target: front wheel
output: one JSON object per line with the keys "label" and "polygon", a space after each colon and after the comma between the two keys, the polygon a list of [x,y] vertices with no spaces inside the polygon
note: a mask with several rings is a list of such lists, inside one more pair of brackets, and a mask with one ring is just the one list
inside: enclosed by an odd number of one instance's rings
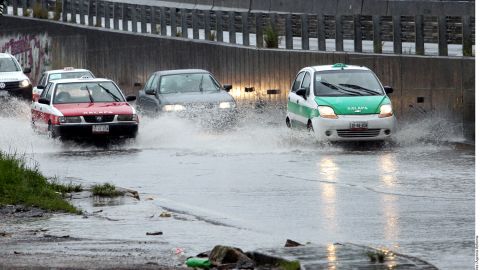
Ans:
{"label": "front wheel", "polygon": [[290,128],[292,127],[290,119],[287,117],[286,120],[286,125],[289,129]]}
{"label": "front wheel", "polygon": [[49,122],[48,129],[48,136],[49,138],[53,138],[53,139],[57,137],[57,136],[53,127]]}

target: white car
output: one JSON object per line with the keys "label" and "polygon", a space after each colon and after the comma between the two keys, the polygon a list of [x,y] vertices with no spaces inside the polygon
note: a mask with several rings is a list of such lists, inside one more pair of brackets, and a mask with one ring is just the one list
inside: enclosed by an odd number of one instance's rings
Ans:
{"label": "white car", "polygon": [[64,69],[52,70],[44,72],[39,80],[38,84],[33,89],[32,97],[34,101],[38,99],[46,85],[50,82],[55,80],[66,79],[83,78],[81,77],[95,78],[92,72],[86,69],[78,69],[71,67],[65,67]]}
{"label": "white car", "polygon": [[0,53],[0,95],[3,96],[7,95],[21,97],[27,100],[32,100],[32,85],[29,78],[24,74],[28,74],[32,71],[29,67],[22,70],[21,66],[15,57],[10,54],[6,53]]}
{"label": "white car", "polygon": [[314,132],[317,138],[322,140],[339,141],[385,140],[391,137],[396,127],[396,120],[388,94],[393,92],[392,88],[381,84],[378,78],[369,68],[344,64],[340,64],[307,67],[300,70],[295,79],[288,97],[286,123],[289,127],[300,126]]}

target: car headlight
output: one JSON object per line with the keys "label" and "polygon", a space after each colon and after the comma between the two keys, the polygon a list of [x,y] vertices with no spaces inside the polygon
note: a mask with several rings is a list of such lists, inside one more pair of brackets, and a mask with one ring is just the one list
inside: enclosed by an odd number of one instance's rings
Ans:
{"label": "car headlight", "polygon": [[59,122],[63,124],[64,123],[80,123],[81,121],[81,117],[79,116],[74,116],[68,117],[62,116],[60,117],[59,118]]}
{"label": "car headlight", "polygon": [[391,104],[385,104],[380,107],[380,112],[379,117],[382,118],[389,117],[393,116],[393,110]]}
{"label": "car headlight", "polygon": [[186,110],[186,107],[182,105],[176,104],[174,105],[166,105],[163,107],[163,111],[169,112],[174,111],[182,111]]}
{"label": "car headlight", "polygon": [[229,109],[235,107],[235,103],[231,102],[222,102],[219,104],[219,108],[222,109]]}
{"label": "car headlight", "polygon": [[327,106],[319,106],[318,109],[322,118],[337,119],[338,117],[335,113],[333,109],[331,107]]}
{"label": "car headlight", "polygon": [[24,88],[29,86],[30,84],[29,80],[26,79],[21,81],[20,80],[19,87]]}
{"label": "car headlight", "polygon": [[117,117],[117,121],[137,121],[137,115],[135,114],[131,114],[129,115],[118,115]]}

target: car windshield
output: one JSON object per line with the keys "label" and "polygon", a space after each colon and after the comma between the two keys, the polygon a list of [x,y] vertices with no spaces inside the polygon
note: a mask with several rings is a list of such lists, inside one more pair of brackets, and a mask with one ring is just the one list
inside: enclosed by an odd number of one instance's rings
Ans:
{"label": "car windshield", "polygon": [[65,83],[57,84],[54,99],[54,104],[77,103],[109,102],[123,102],[125,101],[119,89],[111,82],[106,81],[104,82],[92,82],[70,83]]}
{"label": "car windshield", "polygon": [[62,79],[72,79],[76,78],[87,77],[94,78],[93,76],[90,72],[86,71],[82,71],[80,72],[73,72],[55,73],[51,73],[48,79],[48,81],[52,81]]}
{"label": "car windshield", "polygon": [[314,90],[315,96],[361,96],[384,95],[382,87],[372,72],[368,70],[334,70],[332,71],[321,71],[315,73],[314,84]]}
{"label": "car windshield", "polygon": [[160,84],[160,93],[164,94],[175,93],[179,93],[216,91],[220,91],[220,87],[214,79],[208,74],[201,74],[197,73],[195,74],[184,74],[170,75],[162,76]]}
{"label": "car windshield", "polygon": [[17,64],[13,58],[9,57],[5,58],[0,58],[0,72],[12,72],[21,71],[21,69]]}

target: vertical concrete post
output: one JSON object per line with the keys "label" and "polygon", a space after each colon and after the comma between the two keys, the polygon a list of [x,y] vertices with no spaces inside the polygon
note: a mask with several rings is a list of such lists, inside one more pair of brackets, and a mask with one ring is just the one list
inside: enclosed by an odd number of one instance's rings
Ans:
{"label": "vertical concrete post", "polygon": [[[65,0],[62,0],[62,20],[63,22],[67,22],[67,2],[69,1]],[[16,2],[15,0],[14,2]],[[73,14],[72,15],[73,17]]]}
{"label": "vertical concrete post", "polygon": [[154,34],[158,34],[159,31],[158,30],[157,25],[159,20],[158,19],[157,8],[154,6],[150,6],[150,15],[151,33]]}
{"label": "vertical concrete post", "polygon": [[416,15],[415,18],[415,50],[417,55],[423,55],[425,54],[424,45],[424,16],[422,15]]}
{"label": "vertical concrete post", "polygon": [[78,6],[79,4],[79,9],[80,23],[81,25],[85,25],[85,2],[83,1],[79,1]]}
{"label": "vertical concrete post", "polygon": [[117,3],[115,2],[112,3],[113,9],[113,27],[115,30],[119,30],[119,22],[120,16],[119,7]]}
{"label": "vertical concrete post", "polygon": [[193,39],[199,39],[199,21],[198,10],[194,9],[193,11],[192,9],[192,25],[193,35]]}
{"label": "vertical concrete post", "polygon": [[317,34],[318,50],[322,51],[326,51],[326,46],[325,27],[325,23],[324,14],[318,14],[317,17]]}
{"label": "vertical concrete post", "polygon": [[94,26],[94,22],[93,20],[95,13],[93,9],[94,1],[96,0],[88,0],[88,11],[87,9],[88,25],[90,26]]}
{"label": "vertical concrete post", "polygon": [[22,5],[23,14],[25,14],[25,10],[26,11],[28,7],[27,4],[27,0],[23,0],[21,1]]}
{"label": "vertical concrete post", "polygon": [[170,20],[171,32],[171,36],[175,37],[177,33],[177,23],[176,12],[176,8],[170,8]]}
{"label": "vertical concrete post", "polygon": [[229,14],[229,42],[235,44],[236,44],[236,35],[235,18],[235,13],[234,11],[230,11]]}
{"label": "vertical concrete post", "polygon": [[462,19],[462,35],[463,51],[463,55],[466,56],[473,56],[472,51],[472,47],[473,43],[472,38],[472,30],[470,24],[471,20],[471,16],[463,16]]}
{"label": "vertical concrete post", "polygon": [[122,10],[122,30],[124,31],[128,31],[128,4],[124,3],[121,4]]}
{"label": "vertical concrete post", "polygon": [[111,12],[110,5],[111,7],[111,2],[104,2],[104,8],[105,28],[110,29],[111,27],[110,19],[112,17],[110,16]]}
{"label": "vertical concrete post", "polygon": [[242,31],[243,45],[245,46],[249,46],[250,44],[250,31],[248,18],[249,14],[248,12],[243,12],[242,15]]}
{"label": "vertical concrete post", "polygon": [[293,49],[293,40],[292,21],[292,14],[290,13],[288,13],[285,18],[285,35],[286,49]]}
{"label": "vertical concrete post", "polygon": [[217,41],[222,42],[223,42],[223,12],[219,10],[215,12],[216,18],[216,33]]}
{"label": "vertical concrete post", "polygon": [[438,37],[439,55],[442,56],[447,56],[448,54],[447,36],[446,21],[446,17],[444,16],[439,16],[438,19]]}
{"label": "vertical concrete post", "polygon": [[262,48],[263,46],[263,14],[261,13],[255,13],[256,31],[256,45],[257,47]]}
{"label": "vertical concrete post", "polygon": [[138,18],[137,9],[137,5],[130,5],[131,9],[131,16],[132,28],[132,32],[137,33],[138,31]]}
{"label": "vertical concrete post", "polygon": [[402,37],[401,20],[401,16],[393,16],[393,39],[394,53],[397,54],[402,54]]}
{"label": "vertical concrete post", "polygon": [[381,17],[378,15],[374,15],[372,16],[373,32],[373,49],[374,53],[382,53],[382,48],[381,27]]}
{"label": "vertical concrete post", "polygon": [[335,18],[335,45],[336,51],[342,51],[344,50],[343,31],[343,19],[341,15],[336,15]]}
{"label": "vertical concrete post", "polygon": [[211,24],[210,17],[210,12],[209,10],[205,10],[203,11],[204,15],[204,20],[205,36],[205,40],[210,40],[211,31],[211,27],[210,22]]}
{"label": "vertical concrete post", "polygon": [[184,38],[188,38],[188,27],[187,18],[187,14],[185,9],[181,9],[181,27],[182,31],[181,36]]}
{"label": "vertical concrete post", "polygon": [[159,33],[163,36],[165,36],[167,35],[166,24],[167,24],[166,19],[166,14],[165,7],[160,7],[160,27],[161,33]]}
{"label": "vertical concrete post", "polygon": [[357,52],[362,52],[363,48],[362,43],[362,37],[361,20],[361,16],[357,14],[358,15],[354,15],[354,51]]}
{"label": "vertical concrete post", "polygon": [[101,1],[97,0],[95,2],[95,26],[100,27],[101,25],[101,15],[100,2]]}
{"label": "vertical concrete post", "polygon": [[[41,4],[42,8],[47,9],[48,9],[48,0],[41,0]],[[17,0],[14,1],[16,2]]]}
{"label": "vertical concrete post", "polygon": [[308,19],[308,15],[306,14],[302,14],[301,16],[301,20],[302,38],[302,49],[305,50],[309,50],[309,32]]}
{"label": "vertical concrete post", "polygon": [[147,20],[146,11],[146,7],[145,5],[141,5],[140,8],[140,13],[141,31],[143,33],[147,33]]}
{"label": "vertical concrete post", "polygon": [[[16,16],[18,15],[18,0],[13,0],[12,3],[13,15]],[[8,13],[8,9],[7,8],[4,12],[5,14]]]}

